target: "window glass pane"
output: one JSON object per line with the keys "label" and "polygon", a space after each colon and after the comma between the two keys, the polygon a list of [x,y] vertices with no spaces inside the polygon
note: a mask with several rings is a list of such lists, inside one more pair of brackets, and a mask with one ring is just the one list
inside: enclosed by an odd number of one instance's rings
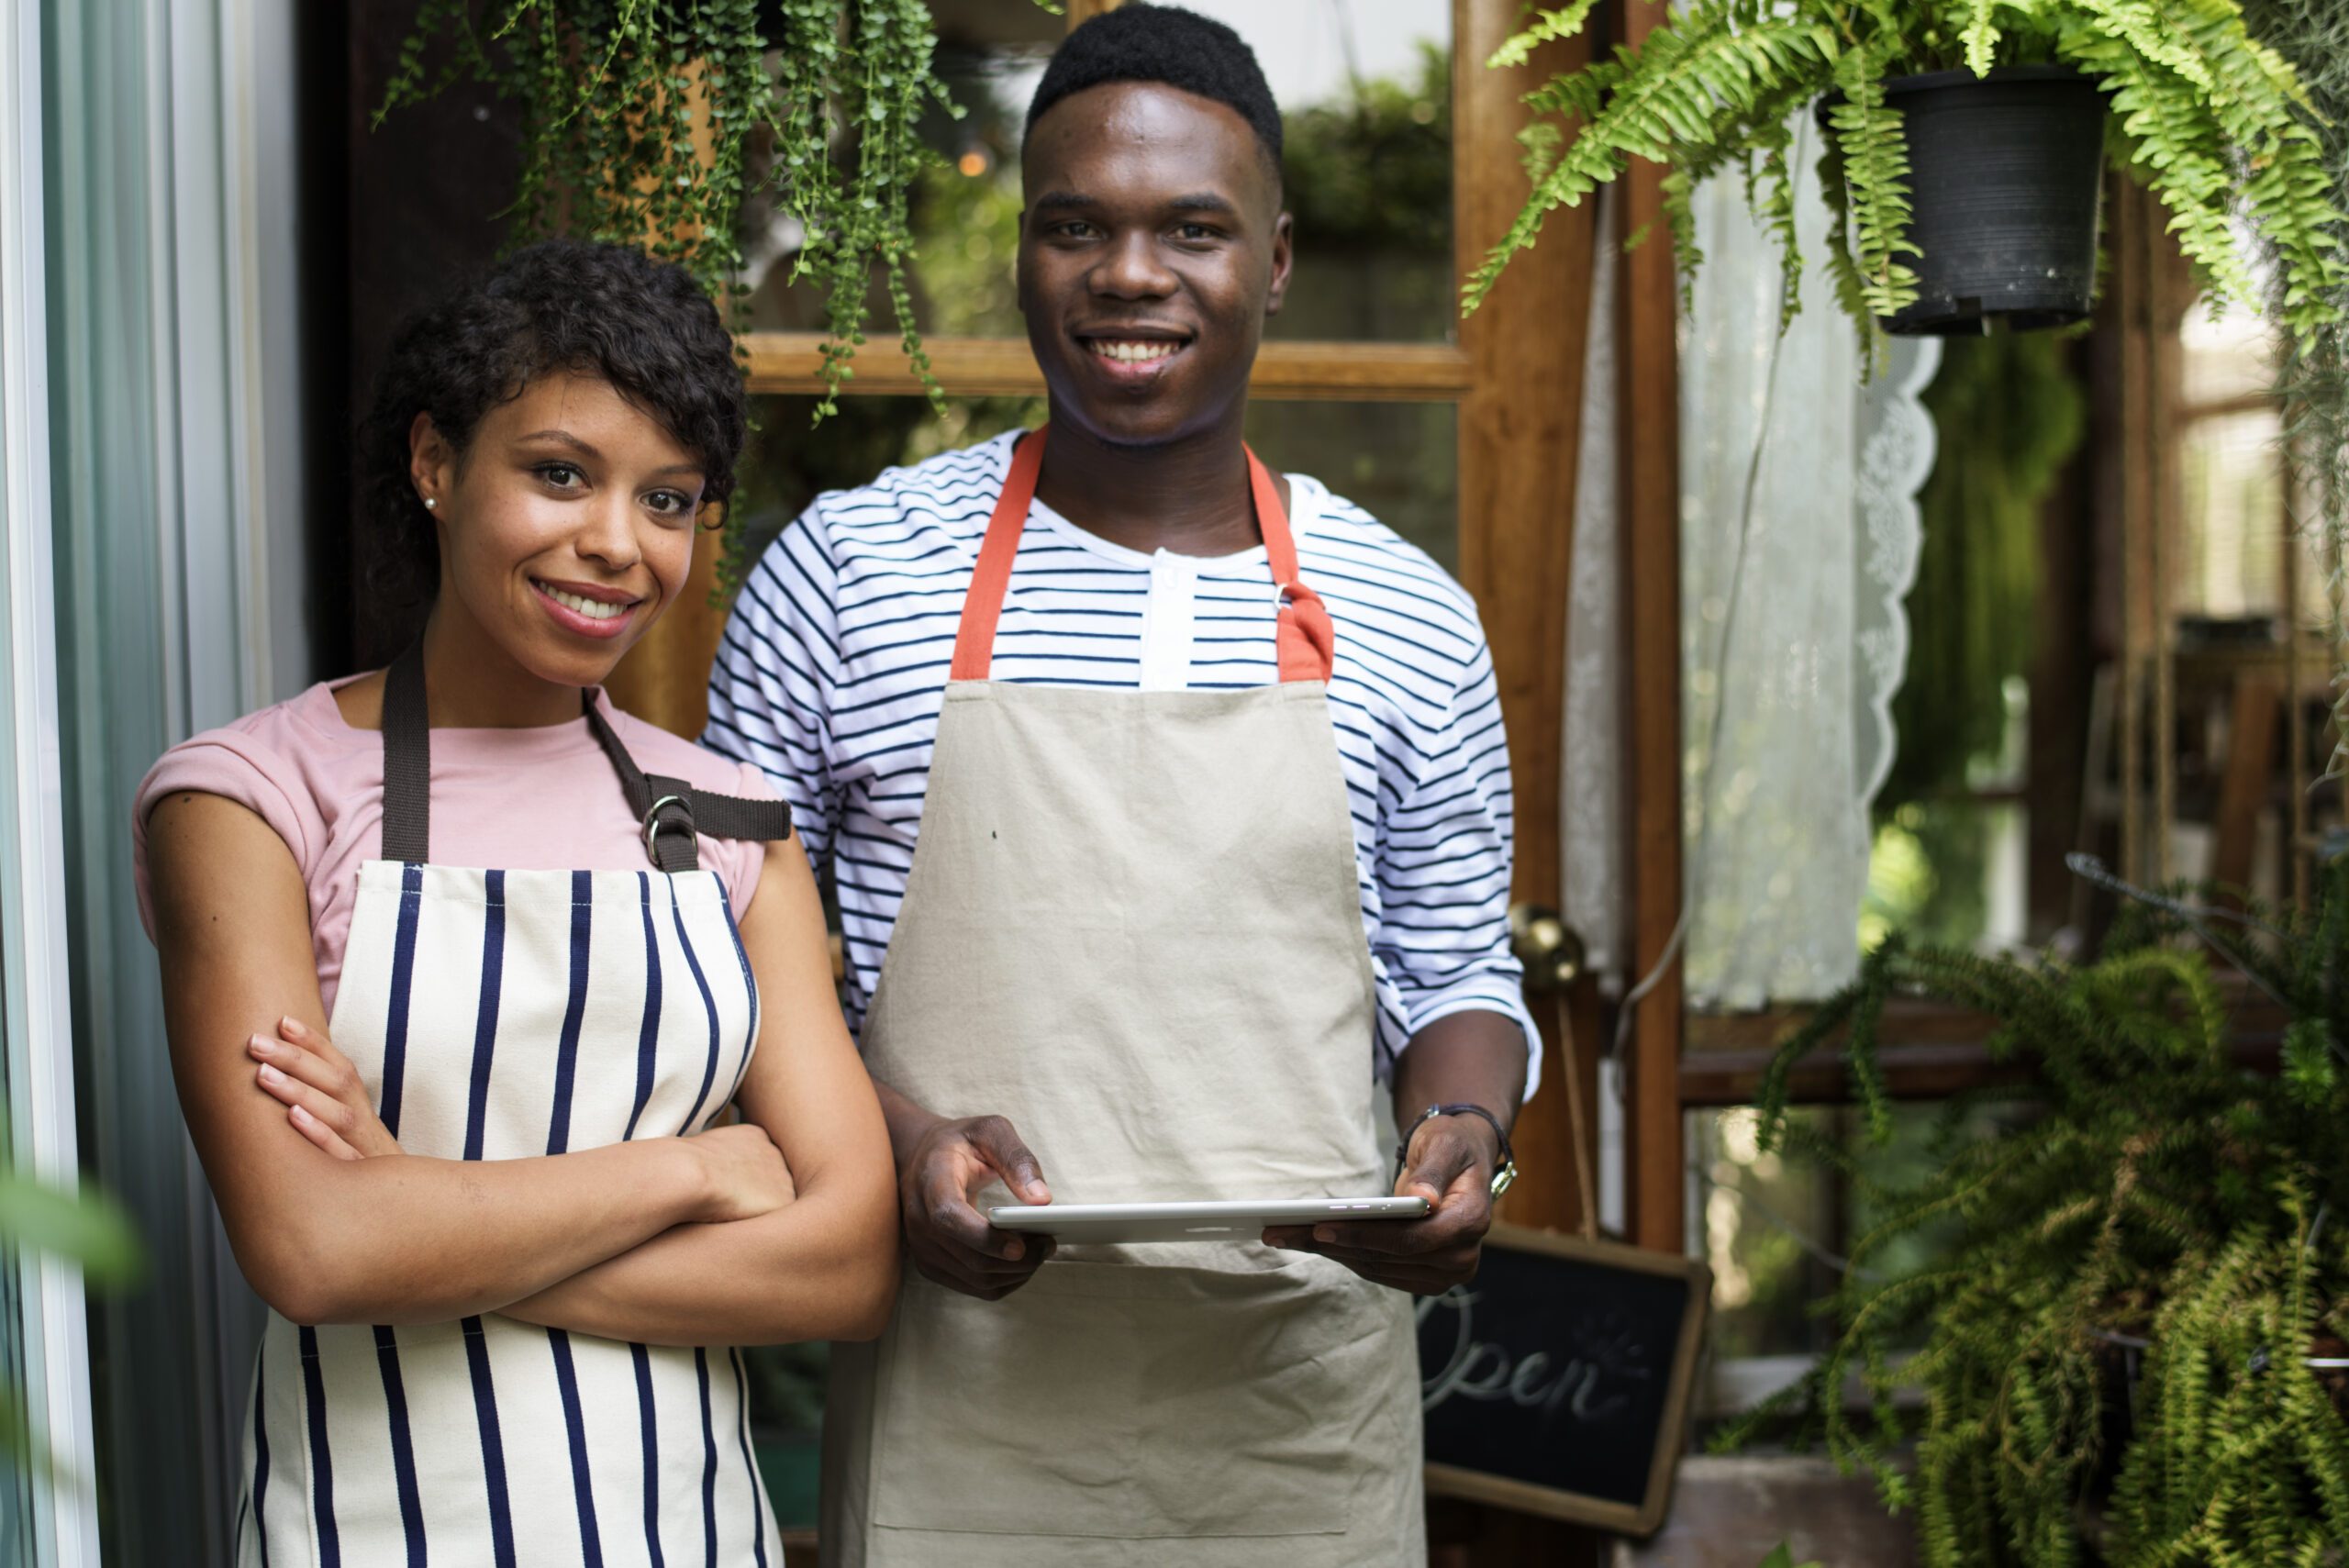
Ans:
{"label": "window glass pane", "polygon": [[1858,923],[1862,946],[1872,947],[1895,930],[1906,933],[1915,943],[1988,951],[2011,949],[2026,941],[2028,818],[2021,800],[1944,797],[1904,802],[1877,814],[1869,859],[1867,890]]}
{"label": "window glass pane", "polygon": [[2173,607],[2180,617],[2200,620],[2273,617],[2282,607],[2282,553],[2286,518],[2279,413],[2264,409],[2192,421],[2185,427],[2180,439],[2181,544],[2173,584]]}
{"label": "window glass pane", "polygon": [[[0,1246],[0,1394],[12,1429],[22,1429],[28,1419],[24,1393],[27,1373],[20,1261],[15,1248]],[[34,1552],[32,1472],[11,1455],[0,1461],[0,1563],[36,1563]],[[10,938],[6,927],[11,912],[0,903],[0,951]],[[0,986],[0,1042],[7,1038],[5,986]],[[5,1053],[0,1055],[0,1106],[7,1103]]]}
{"label": "window glass pane", "polygon": [[2268,326],[2247,306],[2237,302],[2214,320],[2201,305],[2188,313],[2179,332],[2182,401],[2189,407],[2267,394],[2273,384],[2272,346],[2275,339]]}
{"label": "window glass pane", "polygon": [[[1195,8],[1231,24],[1253,46],[1285,116],[1288,204],[1297,221],[1300,283],[1267,330],[1275,339],[1438,340],[1453,336],[1457,310],[1451,250],[1450,8],[1444,0],[1337,0],[1310,6],[1209,0]],[[932,0],[939,28],[938,70],[966,115],[930,114],[923,135],[945,162],[923,175],[912,197],[911,217],[919,256],[912,273],[917,322],[926,333],[1022,336],[1012,281],[1020,198],[1019,152],[1027,105],[1064,23],[1028,0]],[[821,291],[788,281],[800,236],[787,221],[774,221],[752,245],[755,325],[762,329],[809,330],[823,327]],[[888,328],[886,297],[874,289],[875,318]],[[890,351],[885,330],[874,332],[874,351]]]}
{"label": "window glass pane", "polygon": [[[922,138],[943,161],[924,173],[911,194],[909,214],[918,255],[911,272],[917,323],[925,333],[1022,336],[1013,289],[1012,264],[1020,202],[1019,149],[1027,105],[1051,50],[1064,34],[1065,21],[1029,0],[931,0],[939,34],[935,68],[964,114],[960,119],[934,106],[923,120]],[[751,248],[751,271],[760,281],[753,297],[753,326],[766,330],[818,330],[825,326],[823,290],[812,283],[792,284],[789,272],[802,238],[796,225],[775,217]],[[872,293],[874,352],[894,352],[895,323],[878,281]]]}
{"label": "window glass pane", "polygon": [[[1911,1186],[1940,1166],[1944,1151],[1994,1135],[2021,1115],[2015,1106],[1981,1103],[1956,1113],[1944,1104],[1917,1103],[1895,1106],[1893,1137],[1880,1148],[1865,1138],[1861,1113],[1851,1107],[1798,1106],[1792,1115],[1809,1132],[1831,1140],[1854,1156],[1854,1174],[1843,1175],[1799,1154],[1761,1151],[1758,1115],[1748,1106],[1691,1114],[1687,1127],[1698,1200],[1698,1226],[1691,1246],[1713,1270],[1712,1313],[1707,1331],[1717,1363],[1752,1358],[1811,1356],[1827,1348],[1826,1327],[1809,1311],[1811,1303],[1840,1286],[1851,1247],[1887,1217],[1886,1190]],[[1942,1225],[1902,1237],[1859,1262],[1873,1276],[1898,1278],[1921,1272],[1946,1258],[1954,1228]]]}
{"label": "window glass pane", "polygon": [[1424,550],[1449,572],[1457,573],[1457,414],[1453,404],[1371,404],[1255,401],[1249,406],[1247,434],[1252,448],[1273,467],[1312,475]]}
{"label": "window glass pane", "polygon": [[1195,0],[1191,7],[1232,26],[1253,48],[1284,114],[1286,199],[1296,219],[1297,283],[1267,336],[1302,339],[1444,340],[1457,332],[1457,290],[1452,252],[1451,7],[1446,0],[1330,0],[1319,5],[1265,5],[1260,0]]}
{"label": "window glass pane", "polygon": [[[1046,413],[1042,400],[1005,397],[950,399],[947,419],[940,421],[924,399],[895,396],[843,398],[837,414],[811,429],[814,397],[772,395],[752,399],[756,427],[741,461],[741,484],[753,548],[763,548],[820,491],[864,484],[887,466],[914,462],[983,440],[1008,428],[1041,425]],[[1450,571],[1456,571],[1456,412],[1451,404],[1354,404],[1257,402],[1251,403],[1246,435],[1255,450],[1273,466],[1312,475],[1416,544]]]}
{"label": "window glass pane", "polygon": [[943,422],[923,398],[906,396],[844,397],[836,413],[818,427],[811,422],[818,399],[805,395],[765,395],[752,398],[753,429],[740,463],[740,488],[753,550],[763,549],[819,493],[867,484],[886,467],[918,462],[939,453],[977,443],[1009,428],[1040,426],[1046,417],[1042,400],[1004,397],[951,399]]}

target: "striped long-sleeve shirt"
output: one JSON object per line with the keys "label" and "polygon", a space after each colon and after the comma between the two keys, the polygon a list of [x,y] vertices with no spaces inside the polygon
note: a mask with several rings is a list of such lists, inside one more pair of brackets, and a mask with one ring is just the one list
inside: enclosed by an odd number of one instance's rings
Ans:
{"label": "striped long-sleeve shirt", "polygon": [[[812,860],[832,864],[844,931],[850,1025],[861,1029],[907,882],[958,620],[982,537],[1008,465],[1010,435],[819,497],[758,561],[737,600],[712,674],[705,745],[761,768],[792,806]],[[1525,1010],[1507,929],[1513,830],[1510,773],[1490,654],[1471,599],[1425,554],[1310,478],[1289,474],[1301,576],[1328,603],[1338,638],[1328,703],[1352,806],[1364,925],[1377,985],[1377,1030],[1364,1053],[1382,1078],[1416,1031],[1453,1012],[1486,1009],[1518,1020],[1529,1039],[1528,1093],[1538,1079],[1539,1036]],[[1262,550],[1215,559],[1133,552],[1085,531],[1038,502],[1027,520],[999,626],[991,678],[1007,682],[1152,689],[1234,688],[1275,683],[1276,600]]]}

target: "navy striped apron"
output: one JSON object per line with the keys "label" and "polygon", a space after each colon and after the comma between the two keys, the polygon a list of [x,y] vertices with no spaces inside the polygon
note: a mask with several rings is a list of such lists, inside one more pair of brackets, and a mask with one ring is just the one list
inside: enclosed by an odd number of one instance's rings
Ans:
{"label": "navy striped apron", "polygon": [[[482,1315],[432,1326],[302,1326],[271,1313],[254,1373],[236,1548],[239,1568],[596,1565],[781,1565],[780,1546],[751,1453],[742,1361],[730,1348],[649,1348]],[[402,659],[398,704],[386,690],[385,858],[362,864],[331,1038],[362,1072],[385,1123],[410,1153],[455,1159],[519,1158],[705,1129],[731,1098],[755,1043],[759,998],[721,880],[713,871],[498,871],[425,863],[420,662]],[[678,829],[652,836],[668,862],[691,855],[692,825],[668,801],[653,808]],[[651,781],[696,806],[712,800],[666,780]],[[616,755],[632,796],[645,781]],[[590,698],[589,721],[618,752]]]}

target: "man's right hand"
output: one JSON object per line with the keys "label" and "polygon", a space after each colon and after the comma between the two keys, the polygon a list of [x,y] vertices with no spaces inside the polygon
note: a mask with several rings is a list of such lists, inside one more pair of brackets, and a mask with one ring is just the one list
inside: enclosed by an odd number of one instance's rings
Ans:
{"label": "man's right hand", "polygon": [[918,1271],[933,1282],[981,1300],[996,1301],[1024,1285],[1054,1250],[1051,1238],[994,1229],[974,1204],[975,1194],[998,1178],[1022,1204],[1045,1205],[1052,1200],[1036,1159],[1006,1118],[996,1115],[935,1121],[915,1142],[900,1170],[900,1197],[907,1250]]}

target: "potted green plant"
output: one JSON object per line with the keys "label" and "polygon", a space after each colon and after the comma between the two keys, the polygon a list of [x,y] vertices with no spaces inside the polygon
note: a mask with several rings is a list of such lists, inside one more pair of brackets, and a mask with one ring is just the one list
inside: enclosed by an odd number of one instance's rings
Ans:
{"label": "potted green plant", "polygon": [[[1526,96],[1537,117],[1525,134],[1533,189],[1517,221],[1464,286],[1467,309],[1479,304],[1510,257],[1534,241],[1548,213],[1620,176],[1634,157],[1668,164],[1664,206],[1685,271],[1698,264],[1691,202],[1698,183],[1726,169],[1743,168],[1751,198],[1796,270],[1792,168],[1799,116],[1811,108],[1824,124],[1822,181],[1837,220],[1826,258],[1842,305],[1869,331],[1980,331],[1994,316],[2028,327],[2084,315],[2093,284],[2099,168],[2107,149],[2165,202],[2181,247],[2221,296],[2249,297],[2252,282],[2230,223],[2245,214],[2288,278],[2277,302],[2295,332],[2337,318],[2343,266],[2331,239],[2338,217],[2302,90],[2290,65],[2249,36],[2238,0],[2156,5],[2133,0],[1687,0],[1639,44],[1553,79]],[[1537,16],[1493,58],[1495,66],[1525,64],[1542,43],[1581,33],[1598,0],[1577,0]]]}
{"label": "potted green plant", "polygon": [[[1946,1118],[1938,1170],[1911,1188],[1868,1195],[1885,1218],[1854,1245],[1843,1286],[1820,1305],[1832,1345],[1806,1378],[1725,1436],[1735,1444],[1790,1416],[1846,1465],[1872,1470],[1890,1507],[1914,1508],[1927,1563],[1978,1565],[2339,1564],[2349,1536],[2349,862],[2334,863],[2316,912],[2236,929],[2217,940],[2266,1008],[2283,1017],[2280,1072],[2241,1061],[2230,1004],[2202,941],[2181,945],[2176,917],[2157,913],[2130,919],[2094,962],[2030,964],[1887,941],[1867,959],[1860,977],[1782,1044],[1757,1098],[1765,1146],[1791,1144],[1854,1170],[1846,1151],[1787,1117],[1790,1067],[1837,1034],[1874,1139],[1892,1127],[1876,1043],[1881,1007],[1897,990],[1976,1008],[1995,1021],[1994,1052],[2032,1070],[2003,1133],[1969,1140],[1959,1131],[1969,1101]],[[1909,1273],[1877,1273],[1892,1241],[1933,1235],[1939,1261]],[[1842,1396],[1856,1374],[1875,1407],[1855,1415]],[[2172,903],[2207,938],[2217,918]],[[1921,1416],[1895,1396],[1921,1394]]]}

